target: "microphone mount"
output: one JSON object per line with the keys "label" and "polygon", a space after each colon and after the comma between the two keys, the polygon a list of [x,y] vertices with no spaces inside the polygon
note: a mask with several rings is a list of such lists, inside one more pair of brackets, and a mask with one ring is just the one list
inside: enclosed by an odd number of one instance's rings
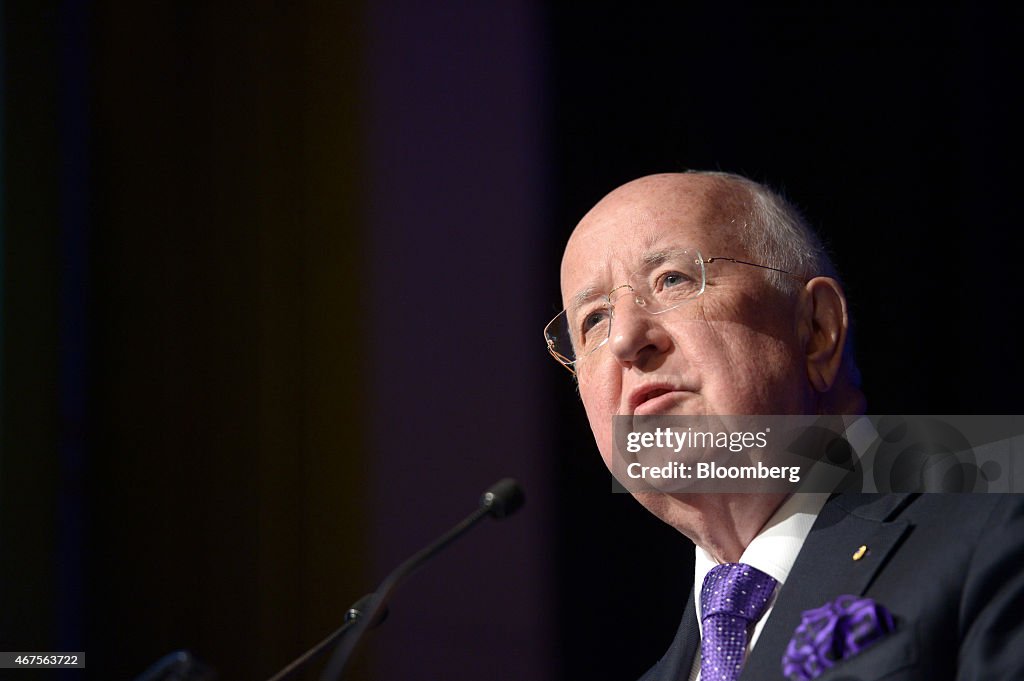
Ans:
{"label": "microphone mount", "polygon": [[525,503],[525,496],[518,482],[510,478],[505,478],[491,486],[481,497],[479,507],[468,516],[432,543],[409,558],[384,579],[375,591],[362,597],[346,611],[343,625],[272,677],[268,681],[282,681],[320,655],[332,644],[337,645],[321,677],[321,681],[338,681],[352,655],[367,631],[383,622],[387,615],[387,605],[395,589],[410,575],[435,555],[464,534],[488,515],[500,520],[516,512]]}

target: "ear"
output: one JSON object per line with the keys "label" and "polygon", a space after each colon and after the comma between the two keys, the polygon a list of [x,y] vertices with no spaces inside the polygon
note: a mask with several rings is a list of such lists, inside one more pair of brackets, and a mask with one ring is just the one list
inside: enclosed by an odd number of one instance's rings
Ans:
{"label": "ear", "polygon": [[835,384],[843,359],[848,327],[847,306],[845,296],[838,282],[828,277],[816,277],[807,282],[801,296],[799,333],[806,360],[808,376],[812,386],[819,392],[825,393]]}

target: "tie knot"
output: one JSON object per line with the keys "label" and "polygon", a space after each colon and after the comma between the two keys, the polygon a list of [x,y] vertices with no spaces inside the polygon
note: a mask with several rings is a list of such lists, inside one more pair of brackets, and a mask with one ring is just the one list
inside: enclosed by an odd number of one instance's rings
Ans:
{"label": "tie knot", "polygon": [[762,615],[778,583],[774,578],[748,565],[740,563],[728,563],[715,566],[705,577],[701,593],[701,609],[702,621],[714,615],[725,614],[741,617],[749,622],[756,622]]}

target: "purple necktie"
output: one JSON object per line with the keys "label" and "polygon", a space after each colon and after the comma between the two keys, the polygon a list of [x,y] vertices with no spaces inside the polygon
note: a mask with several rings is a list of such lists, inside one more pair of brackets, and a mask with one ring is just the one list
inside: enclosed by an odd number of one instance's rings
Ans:
{"label": "purple necktie", "polygon": [[728,563],[715,566],[709,571],[704,580],[701,595],[702,638],[701,647],[701,681],[733,681],[738,678],[743,663],[747,645],[747,631],[763,614],[777,584],[774,578],[748,565],[740,563]]}

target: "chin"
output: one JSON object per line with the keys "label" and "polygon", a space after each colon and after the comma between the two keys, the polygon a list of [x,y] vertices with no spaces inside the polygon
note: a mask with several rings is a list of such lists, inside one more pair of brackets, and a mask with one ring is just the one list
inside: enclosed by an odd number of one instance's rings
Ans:
{"label": "chin", "polygon": [[681,526],[681,518],[679,518],[680,504],[669,495],[665,493],[653,492],[637,492],[632,495],[643,507],[653,515],[674,528],[685,534]]}

